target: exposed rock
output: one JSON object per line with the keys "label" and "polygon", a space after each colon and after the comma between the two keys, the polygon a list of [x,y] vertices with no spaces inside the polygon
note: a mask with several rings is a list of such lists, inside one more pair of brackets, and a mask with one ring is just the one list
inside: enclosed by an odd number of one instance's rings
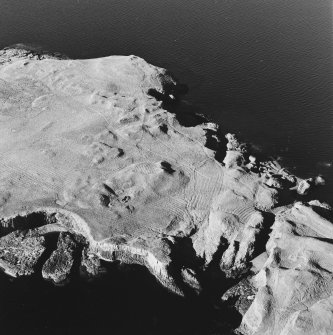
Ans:
{"label": "exposed rock", "polygon": [[204,258],[207,264],[210,263],[214,255],[223,244],[226,248],[225,254],[222,256],[221,267],[227,270],[239,268],[240,271],[255,252],[256,244],[256,240],[262,230],[266,229],[263,218],[258,209],[271,210],[277,203],[277,190],[270,188],[263,183],[258,175],[245,173],[234,170],[233,174],[231,173],[224,178],[225,184],[219,195],[214,200],[212,204],[209,216],[193,237],[193,245],[198,255]]}
{"label": "exposed rock", "polygon": [[243,155],[246,150],[245,148],[245,144],[241,144],[234,135],[229,133],[229,134],[224,135],[228,141],[227,146],[227,150],[226,155],[223,161],[227,169],[232,168],[234,168],[238,166],[244,166],[245,162],[245,159]]}
{"label": "exposed rock", "polygon": [[303,180],[298,184],[297,189],[298,194],[302,195],[306,195],[309,191],[311,187],[311,180]]}
{"label": "exposed rock", "polygon": [[185,283],[191,288],[197,292],[200,293],[200,292],[202,289],[202,288],[198,280],[196,273],[191,269],[187,268],[183,268],[182,270],[181,268],[181,275],[184,282]]}
{"label": "exposed rock", "polygon": [[239,242],[232,240],[229,245],[225,252],[224,252],[220,262],[220,268],[225,271],[230,271],[234,265],[237,252],[238,252]]}
{"label": "exposed rock", "polygon": [[10,63],[18,59],[22,59],[26,61],[32,60],[53,59],[66,59],[67,57],[57,52],[53,53],[48,51],[44,51],[42,48],[30,45],[16,44],[11,47],[7,47],[1,50],[0,51],[0,66],[6,63]]}
{"label": "exposed rock", "polygon": [[224,159],[223,162],[225,164],[226,168],[233,168],[239,166],[243,166],[245,162],[245,160],[242,153],[238,151],[236,151],[228,150]]}
{"label": "exposed rock", "polygon": [[101,265],[100,260],[98,256],[90,252],[89,248],[85,247],[82,251],[81,263],[81,267],[84,272],[90,276],[94,277],[98,275],[99,274],[99,270]]}
{"label": "exposed rock", "polygon": [[279,189],[283,189],[284,187],[283,183],[283,179],[278,177],[272,176],[266,181],[266,185]]}
{"label": "exposed rock", "polygon": [[[275,161],[257,161],[234,135],[227,134],[227,149],[223,164],[215,158],[215,152],[206,146],[209,134],[216,126],[209,124],[187,127],[181,126],[174,115],[165,110],[164,106],[177,100],[177,82],[163,69],[155,67],[135,56],[117,56],[86,60],[63,60],[18,48],[0,52],[0,229],[0,247],[0,263],[11,276],[32,274],[44,250],[44,242],[54,233],[60,234],[56,247],[42,268],[43,277],[58,283],[68,280],[83,244],[81,268],[94,277],[98,272],[100,259],[144,265],[165,287],[182,296],[190,290],[211,295],[217,293],[229,304],[236,299],[235,306],[244,317],[238,332],[245,334],[332,334],[332,314],[333,231],[329,206],[313,201],[306,205],[294,202],[296,193],[307,194],[313,185],[324,184],[322,178],[302,180],[290,174]],[[12,225],[12,218],[25,217],[41,212],[41,222],[19,221]],[[220,285],[236,285],[225,293],[226,287],[212,288],[220,279]],[[34,228],[26,233],[20,230]]]}
{"label": "exposed rock", "polygon": [[220,264],[220,268],[224,271],[227,277],[232,277],[240,272],[249,265],[249,261],[253,258],[257,246],[256,241],[263,227],[263,218],[260,212],[254,212],[244,226],[240,228],[234,240],[231,240],[229,245],[227,249],[223,254]]}
{"label": "exposed rock", "polygon": [[244,334],[312,334],[333,334],[332,320],[333,304],[332,305],[333,283],[332,279],[333,267],[333,225],[315,212],[311,207],[297,202],[292,208],[283,210],[277,214],[270,238],[266,246],[269,257],[261,270],[255,277],[253,282],[258,291],[252,304],[244,316],[240,330]]}
{"label": "exposed rock", "polygon": [[314,181],[315,185],[321,185],[319,186],[325,185],[326,182],[325,179],[321,176],[320,175],[316,177]]}
{"label": "exposed rock", "polygon": [[309,205],[313,206],[313,208],[318,207],[325,209],[328,211],[331,211],[332,209],[332,208],[329,204],[320,202],[319,200],[311,200],[310,202],[309,200]]}
{"label": "exposed rock", "polygon": [[44,238],[38,234],[35,230],[29,230],[27,231],[15,231],[1,238],[0,239],[0,267],[3,268],[6,273],[14,277],[26,275],[30,275],[34,273],[37,262],[45,250],[44,243]]}
{"label": "exposed rock", "polygon": [[60,233],[57,244],[57,250],[53,251],[50,257],[43,266],[42,270],[42,274],[45,279],[49,279],[56,283],[60,283],[64,282],[68,279],[71,272],[74,261],[74,255],[77,245],[69,233]]}
{"label": "exposed rock", "polygon": [[266,250],[259,255],[251,260],[252,267],[251,270],[254,274],[257,274],[263,267],[267,260],[268,256]]}
{"label": "exposed rock", "polygon": [[222,300],[227,302],[231,305],[242,315],[246,313],[253,301],[257,292],[257,290],[253,285],[250,278],[247,278],[242,280],[234,286],[225,292],[222,297]]}
{"label": "exposed rock", "polygon": [[231,151],[235,151],[246,152],[246,145],[245,143],[241,143],[234,134],[229,133],[225,135],[225,136],[228,141],[227,146],[227,150]]}
{"label": "exposed rock", "polygon": [[250,164],[251,163],[252,164],[256,164],[256,157],[252,156],[251,154],[249,157]]}

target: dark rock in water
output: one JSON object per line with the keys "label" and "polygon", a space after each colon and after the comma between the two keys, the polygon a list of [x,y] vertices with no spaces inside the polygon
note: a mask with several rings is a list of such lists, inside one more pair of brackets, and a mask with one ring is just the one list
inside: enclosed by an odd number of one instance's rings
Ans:
{"label": "dark rock in water", "polygon": [[257,292],[257,290],[251,282],[251,279],[245,278],[225,292],[222,297],[222,301],[226,301],[228,304],[232,304],[235,309],[243,316],[249,308],[253,301]]}
{"label": "dark rock in water", "polygon": [[0,239],[0,267],[2,267],[6,273],[14,277],[32,274],[39,259],[45,250],[44,243],[44,237],[39,235],[35,230],[29,230],[27,231],[15,231],[5,236]]}
{"label": "dark rock in water", "polygon": [[227,150],[233,151],[237,151],[244,152],[246,151],[246,145],[243,143],[239,142],[235,135],[229,133],[225,135],[225,136],[228,142],[227,145]]}
{"label": "dark rock in water", "polygon": [[42,274],[45,279],[51,279],[54,283],[59,283],[63,282],[67,280],[71,272],[74,261],[74,254],[77,247],[76,243],[73,239],[70,234],[66,233],[60,233],[57,244],[57,249],[52,253],[50,257],[45,263],[42,269]]}
{"label": "dark rock in water", "polygon": [[311,185],[310,180],[302,180],[298,185],[297,190],[298,194],[302,195],[306,195],[309,191],[311,187]]}
{"label": "dark rock in water", "polygon": [[101,264],[99,257],[94,254],[90,252],[88,247],[85,247],[82,251],[81,266],[81,270],[83,270],[83,272],[89,276],[94,277],[98,275]]}
{"label": "dark rock in water", "polygon": [[320,175],[316,177],[315,180],[315,185],[318,186],[318,185],[322,186],[326,184],[326,183],[325,179],[321,176]]}
{"label": "dark rock in water", "polygon": [[245,161],[243,155],[240,151],[232,150],[228,150],[224,159],[223,162],[225,164],[226,168],[233,168],[239,166],[243,166]]}
{"label": "dark rock in water", "polygon": [[183,268],[182,270],[181,268],[181,275],[184,282],[187,285],[198,293],[202,290],[202,288],[197,278],[197,274],[191,269],[187,268]]}
{"label": "dark rock in water", "polygon": [[245,144],[239,142],[235,136],[234,134],[227,133],[225,136],[228,142],[227,145],[227,150],[226,155],[223,161],[227,169],[232,168],[234,168],[238,166],[244,166],[245,164],[245,159],[243,154],[246,152],[246,148]]}

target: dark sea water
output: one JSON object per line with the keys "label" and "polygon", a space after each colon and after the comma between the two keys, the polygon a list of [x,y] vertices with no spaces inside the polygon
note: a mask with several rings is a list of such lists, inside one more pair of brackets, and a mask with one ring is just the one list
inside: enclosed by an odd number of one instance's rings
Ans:
{"label": "dark sea water", "polygon": [[99,278],[89,282],[79,278],[74,278],[70,284],[62,287],[57,287],[37,276],[9,280],[4,274],[0,272],[0,333],[4,335],[90,335],[94,334],[127,335],[211,335],[218,329],[225,335],[225,327],[220,325],[215,321],[219,318],[223,320],[223,315],[218,315],[212,306],[201,301],[184,299],[168,292],[142,267],[105,263],[105,273]]}
{"label": "dark sea water", "polygon": [[[168,68],[180,81],[189,85],[189,93],[184,98],[189,106],[220,125],[222,131],[235,132],[252,145],[254,150],[280,158],[284,164],[301,176],[306,177],[322,174],[327,179],[327,186],[313,195],[333,203],[333,97],[332,0],[128,0],[0,0],[0,48],[17,43],[37,44],[51,51],[58,51],[72,58],[91,58],[119,54],[124,55],[135,54],[154,64]],[[9,294],[6,299],[0,298],[0,316],[10,318],[14,316],[2,311],[12,305],[14,315],[26,314],[29,308],[22,301],[22,311],[18,305],[20,299],[11,302]],[[57,296],[53,290],[49,298],[39,297],[41,304],[32,308],[35,320],[43,320],[53,298]],[[89,308],[87,301],[68,306],[63,289],[65,312],[75,314],[76,308]],[[124,317],[120,320],[127,327],[133,327],[133,317]],[[15,284],[7,283],[4,287],[10,292],[16,291]],[[145,299],[134,295],[133,299],[128,298],[127,303],[137,303],[136,299]],[[82,323],[89,319],[89,313],[82,312]],[[174,306],[170,302],[161,298],[161,305]],[[103,323],[108,317],[107,311],[102,312]],[[110,330],[116,322],[110,315]],[[109,305],[113,308],[114,301],[110,293]],[[148,308],[146,312],[149,321],[152,310]],[[100,321],[92,311],[97,326]],[[47,334],[66,334],[63,332],[51,332]],[[19,284],[19,291],[27,284]],[[147,330],[137,334],[150,334]],[[118,290],[126,291],[124,285]],[[31,290],[36,291],[36,284]]]}

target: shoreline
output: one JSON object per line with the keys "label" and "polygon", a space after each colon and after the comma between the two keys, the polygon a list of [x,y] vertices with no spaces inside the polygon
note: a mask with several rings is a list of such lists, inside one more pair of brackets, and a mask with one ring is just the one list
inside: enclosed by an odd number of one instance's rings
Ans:
{"label": "shoreline", "polygon": [[[98,273],[100,259],[143,264],[163,286],[176,293],[188,297],[205,295],[213,301],[223,299],[222,308],[232,308],[242,314],[239,332],[243,334],[270,334],[272,319],[278,320],[274,330],[279,335],[297,322],[302,323],[300,304],[294,306],[299,283],[303,283],[303,275],[312,279],[314,268],[325,278],[323,284],[305,289],[304,294],[318,301],[324,297],[316,291],[332,283],[325,273],[333,271],[327,254],[333,253],[330,242],[323,241],[330,230],[330,206],[317,201],[299,202],[314,187],[325,183],[321,178],[301,179],[291,174],[274,161],[260,161],[233,134],[226,134],[226,150],[221,139],[217,138],[218,127],[211,123],[183,124],[171,110],[178,94],[185,90],[163,69],[154,67],[136,56],[116,56],[87,60],[58,60],[20,50],[7,49],[4,54],[8,59],[0,64],[0,77],[6,84],[8,105],[1,115],[6,143],[0,141],[1,167],[5,182],[0,210],[0,223],[4,233],[0,238],[0,258],[16,276],[32,274],[39,267],[44,277],[58,283],[68,279],[73,268],[84,267],[92,275]],[[272,276],[289,283],[290,296],[285,300]],[[285,304],[297,309],[280,319],[279,311]],[[324,322],[305,329],[310,333],[331,327]],[[51,248],[47,242],[50,232],[58,235]],[[279,304],[268,312],[262,307],[275,301]],[[5,144],[12,148],[11,152],[5,151]],[[25,83],[24,93],[19,83]],[[289,269],[295,277],[289,278]]]}

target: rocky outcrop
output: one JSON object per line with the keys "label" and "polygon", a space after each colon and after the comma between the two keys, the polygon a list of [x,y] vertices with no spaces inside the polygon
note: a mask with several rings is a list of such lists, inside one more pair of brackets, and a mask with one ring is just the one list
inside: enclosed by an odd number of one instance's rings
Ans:
{"label": "rocky outcrop", "polygon": [[251,306],[245,314],[240,329],[242,334],[331,334],[333,330],[331,317],[333,309],[332,301],[333,285],[332,277],[333,267],[333,224],[320,216],[316,211],[324,208],[300,203],[296,203],[292,208],[284,209],[277,213],[270,238],[266,246],[268,258],[260,271],[254,277],[253,282],[258,291]]}
{"label": "rocky outcrop", "polygon": [[90,252],[89,248],[85,247],[82,251],[81,262],[81,270],[86,274],[91,277],[95,277],[99,274],[100,266],[101,268],[100,258],[96,255]]}
{"label": "rocky outcrop", "polygon": [[303,180],[298,184],[297,188],[297,192],[301,195],[306,195],[309,191],[311,187],[311,180]]}
{"label": "rocky outcrop", "polygon": [[73,266],[74,260],[74,256],[77,245],[69,233],[60,233],[57,243],[57,247],[55,251],[53,251],[49,259],[45,262],[43,266],[42,271],[43,278],[51,280],[55,283],[61,283],[69,279],[70,274]]}
{"label": "rocky outcrop", "polygon": [[91,243],[90,249],[102,259],[108,261],[120,261],[129,264],[137,264],[145,266],[156,278],[160,283],[171,291],[180,295],[184,294],[182,289],[175,280],[175,275],[172,271],[171,244],[169,240],[165,239],[144,239],[140,238],[129,241],[126,243],[117,243],[109,241],[95,243]]}
{"label": "rocky outcrop", "polygon": [[[234,308],[244,315],[238,331],[243,334],[309,334],[330,333],[332,273],[331,259],[333,231],[329,206],[313,201],[306,204],[294,201],[311,192],[311,188],[324,184],[323,178],[302,180],[285,170],[275,161],[257,159],[233,134],[226,134],[227,144],[224,160],[216,160],[225,153],[210,150],[209,138],[216,138],[216,126],[208,123],[190,127],[181,126],[176,117],[164,107],[177,102],[178,84],[165,70],[151,65],[136,56],[117,56],[86,60],[59,59],[20,48],[0,52],[0,264],[12,276],[28,275],[41,269],[43,277],[62,284],[78,269],[89,277],[99,275],[100,260],[145,265],[163,286],[180,295],[200,295]],[[51,243],[55,235],[57,239],[56,246]]]}
{"label": "rocky outcrop", "polygon": [[227,290],[223,295],[221,299],[225,301],[235,309],[243,316],[247,312],[253,301],[258,290],[254,286],[252,282],[252,277],[246,278],[240,281],[234,286]]}
{"label": "rocky outcrop", "polygon": [[[245,161],[244,154],[246,151],[245,145],[239,142],[235,136],[236,135],[230,134],[228,134],[225,136],[228,141],[226,155],[223,161],[224,164],[227,169],[238,167],[238,166],[241,167],[245,165]],[[252,165],[254,162],[253,158],[250,162]]]}
{"label": "rocky outcrop", "polygon": [[42,255],[45,249],[44,244],[44,238],[38,234],[37,230],[30,230],[26,231],[15,231],[1,238],[0,239],[0,267],[8,274],[14,277],[26,275],[29,275],[35,272],[36,265],[39,259]]}

